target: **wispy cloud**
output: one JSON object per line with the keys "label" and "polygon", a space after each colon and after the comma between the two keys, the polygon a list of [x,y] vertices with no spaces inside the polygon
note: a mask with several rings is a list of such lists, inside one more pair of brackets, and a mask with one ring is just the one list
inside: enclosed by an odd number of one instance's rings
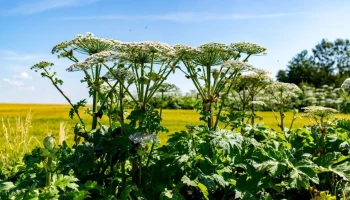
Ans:
{"label": "wispy cloud", "polygon": [[32,77],[27,74],[29,73],[23,72],[19,73],[21,74],[15,75],[12,77],[15,79],[32,79]]}
{"label": "wispy cloud", "polygon": [[43,57],[43,55],[35,54],[20,54],[14,51],[6,50],[0,50],[0,62],[1,60],[6,61],[30,61],[37,60]]}
{"label": "wispy cloud", "polygon": [[36,1],[32,0],[31,1],[24,3],[18,5],[18,6],[11,9],[4,13],[8,15],[19,14],[25,15],[37,13],[46,11],[47,10],[65,7],[80,6],[81,6],[97,2],[98,0],[34,0]]}
{"label": "wispy cloud", "polygon": [[21,81],[17,81],[12,79],[5,78],[2,80],[10,85],[15,86],[23,86],[24,84],[25,83]]}
{"label": "wispy cloud", "polygon": [[234,20],[255,19],[259,19],[276,18],[292,16],[299,16],[304,15],[309,13],[299,12],[293,13],[278,13],[256,14],[225,14],[203,13],[171,13],[156,15],[106,15],[84,16],[78,16],[68,17],[54,18],[57,20],[114,20],[152,20],[175,21],[188,22],[199,21],[222,20]]}

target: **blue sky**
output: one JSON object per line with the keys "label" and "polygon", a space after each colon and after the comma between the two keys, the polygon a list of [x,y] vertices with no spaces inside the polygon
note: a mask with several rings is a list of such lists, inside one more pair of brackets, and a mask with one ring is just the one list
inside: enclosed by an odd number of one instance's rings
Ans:
{"label": "blue sky", "polygon": [[[54,62],[59,75],[65,80],[64,91],[75,101],[88,97],[85,85],[80,84],[81,73],[69,73],[64,70],[72,63],[65,60],[60,60],[50,53],[54,45],[63,41],[72,39],[75,35],[91,32],[100,37],[106,37],[124,41],[146,41],[154,40],[174,44],[198,45],[210,42],[220,42],[228,44],[232,42],[245,41],[256,43],[266,47],[268,51],[266,56],[253,57],[248,61],[255,66],[269,70],[273,77],[279,69],[284,69],[291,58],[304,49],[310,50],[323,38],[331,40],[338,38],[350,38],[350,1],[344,0],[228,0],[148,0],[59,0],[0,0],[0,74],[0,102],[33,103],[66,103],[49,82],[28,69],[34,64],[42,60]],[[180,71],[169,78],[169,82],[177,84],[184,93],[193,88],[192,84]]]}

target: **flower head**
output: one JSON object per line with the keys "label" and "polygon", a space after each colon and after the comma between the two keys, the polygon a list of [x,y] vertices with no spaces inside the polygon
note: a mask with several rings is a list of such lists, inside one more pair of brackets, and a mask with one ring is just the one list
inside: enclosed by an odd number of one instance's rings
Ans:
{"label": "flower head", "polygon": [[221,65],[224,67],[234,71],[241,72],[249,71],[255,69],[252,65],[247,62],[245,62],[234,60],[229,60],[225,62]]}
{"label": "flower head", "polygon": [[104,77],[109,78],[107,79],[117,80],[115,79],[122,81],[126,81],[131,84],[131,83],[135,81],[136,78],[134,73],[125,68],[121,67],[119,68],[113,69],[107,73]]}
{"label": "flower head", "polygon": [[328,117],[333,115],[338,112],[338,111],[332,108],[325,107],[321,106],[310,106],[302,108],[307,114],[305,115],[308,117],[316,117],[314,116],[325,118],[323,117]]}
{"label": "flower head", "polygon": [[190,46],[181,44],[177,44],[173,46],[173,47],[177,56],[182,58],[184,60],[188,60],[193,58],[199,51],[199,49],[195,47]]}
{"label": "flower head", "polygon": [[266,51],[266,48],[263,47],[256,44],[251,43],[247,42],[235,42],[237,43],[233,43],[230,45],[232,49],[240,53],[245,53],[249,55],[251,55],[263,53]]}
{"label": "flower head", "polygon": [[133,144],[138,145],[144,146],[151,142],[156,142],[157,140],[157,136],[153,134],[146,134],[139,132],[134,134],[133,134],[129,136],[129,138]]}
{"label": "flower head", "polygon": [[198,52],[196,52],[196,54],[193,58],[193,62],[196,64],[203,66],[215,66],[220,65],[227,60],[228,60],[233,57],[231,52],[230,54],[230,50],[228,46],[222,43],[218,43],[212,42],[213,43],[209,43],[203,44],[197,47]]}
{"label": "flower head", "polygon": [[289,83],[277,82],[275,82],[268,86],[267,87],[265,91],[275,100],[277,104],[282,105],[283,105],[291,101],[293,97],[294,98],[297,97],[302,91],[297,85]]}
{"label": "flower head", "polygon": [[144,63],[149,63],[159,61],[161,61],[165,59],[169,59],[169,57],[173,57],[174,53],[174,48],[169,45],[165,43],[153,41],[145,41],[143,42],[126,42],[117,44],[115,47],[121,54],[122,52],[122,59],[128,62],[131,62],[139,64]]}
{"label": "flower head", "polygon": [[49,136],[45,137],[45,138],[43,142],[45,149],[49,150],[50,151],[55,147],[56,143],[55,139],[53,137]]}
{"label": "flower head", "polygon": [[54,64],[50,62],[44,61],[42,61],[32,66],[31,69],[36,69],[34,70],[41,69],[42,69],[53,66]]}
{"label": "flower head", "polygon": [[249,104],[252,105],[265,106],[266,106],[266,103],[262,101],[250,101]]}
{"label": "flower head", "polygon": [[119,43],[121,43],[120,42],[116,40],[103,38],[96,37],[91,33],[89,32],[85,34],[87,35],[77,35],[74,39],[60,43],[54,46],[52,50],[52,54],[57,53],[59,58],[60,57],[69,57],[73,55],[73,51],[75,51],[84,54],[90,55],[104,51],[107,51],[115,49],[115,45]]}
{"label": "flower head", "polygon": [[342,89],[346,92],[350,93],[350,78],[347,78],[343,83],[341,86]]}
{"label": "flower head", "polygon": [[113,51],[101,51],[103,52],[96,53],[90,56],[82,62],[79,62],[75,63],[68,68],[67,69],[68,72],[78,71],[92,67],[93,65],[106,63],[107,62],[112,62],[117,60],[122,56],[120,56],[121,54],[117,52]]}

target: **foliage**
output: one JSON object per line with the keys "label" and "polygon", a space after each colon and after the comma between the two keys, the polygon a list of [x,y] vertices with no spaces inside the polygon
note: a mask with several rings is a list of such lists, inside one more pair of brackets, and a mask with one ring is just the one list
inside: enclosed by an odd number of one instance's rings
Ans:
{"label": "foliage", "polygon": [[307,50],[303,50],[302,52],[298,54],[289,62],[287,66],[287,70],[280,70],[277,75],[277,80],[283,82],[293,83],[299,85],[303,83],[307,83],[319,88],[323,85],[329,85],[335,87],[339,87],[345,79],[349,77],[349,62],[350,64],[349,51],[350,41],[347,39],[337,39],[332,42],[324,39],[313,48],[310,55]]}
{"label": "foliage", "polygon": [[[137,42],[123,43],[115,40],[98,38],[89,33],[84,36],[80,35],[68,42],[61,43],[53,48],[53,53],[76,62],[67,70],[85,72],[82,82],[87,83],[93,104],[90,113],[92,128],[88,130],[79,111],[86,103],[85,99],[73,104],[60,88],[63,83],[51,69],[53,63],[41,62],[31,67],[50,80],[53,85],[65,98],[71,106],[70,116],[76,115],[80,120],[74,127],[74,145],[69,145],[60,138],[58,144],[53,136],[47,136],[43,142],[43,148],[36,148],[24,156],[20,165],[13,171],[2,171],[0,175],[0,199],[217,199],[322,199],[347,198],[350,175],[350,155],[349,146],[350,120],[333,120],[332,116],[338,111],[332,108],[312,106],[304,108],[312,124],[298,129],[291,129],[298,112],[293,111],[293,119],[289,129],[284,125],[285,111],[302,91],[294,84],[276,82],[272,84],[266,73],[254,68],[246,62],[250,56],[264,53],[266,49],[257,45],[245,42],[231,44],[209,43],[194,48],[183,45],[172,46],[158,42]],[[198,126],[187,125],[188,130],[172,133],[164,146],[158,143],[158,133],[169,131],[162,123],[163,106],[167,103],[163,93],[172,90],[176,91],[176,86],[164,83],[170,74],[177,69],[181,69],[193,82],[202,100],[194,105],[201,113],[200,120],[207,122]],[[255,123],[254,118],[262,119],[255,114],[255,106],[264,106],[268,104],[279,111],[280,117],[278,124],[280,131]],[[247,91],[249,104],[252,113],[231,109],[228,100],[231,89]],[[150,102],[157,92],[161,93],[160,110],[155,109]],[[125,116],[125,101],[128,97],[136,106]],[[258,96],[263,90],[270,98],[265,102],[256,101]],[[89,55],[84,61],[78,62],[74,53],[79,53]],[[232,130],[220,129],[219,121],[224,123],[225,128],[229,126]],[[101,123],[103,115],[108,118],[106,125]],[[253,69],[255,74],[241,75]],[[178,66],[180,59],[184,65],[185,70]],[[244,118],[250,119],[252,123],[245,123]],[[136,88],[136,93],[131,93],[131,88]],[[214,111],[218,111],[214,122]],[[245,55],[242,61],[237,60]],[[107,73],[102,76],[103,69]]]}

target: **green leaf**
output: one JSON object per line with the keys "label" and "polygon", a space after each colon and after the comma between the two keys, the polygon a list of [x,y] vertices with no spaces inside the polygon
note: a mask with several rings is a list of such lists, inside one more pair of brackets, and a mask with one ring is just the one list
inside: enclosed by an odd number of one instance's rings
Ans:
{"label": "green leaf", "polygon": [[201,191],[204,197],[204,198],[208,200],[209,198],[208,199],[209,193],[206,186],[204,184],[200,183],[198,183],[198,187]]}
{"label": "green leaf", "polygon": [[336,174],[345,180],[345,181],[349,181],[350,179],[350,162],[348,161],[346,162],[345,162],[339,165],[333,166],[335,167],[330,168],[330,171]]}
{"label": "green leaf", "polygon": [[196,187],[197,185],[197,183],[196,182],[189,179],[189,176],[188,178],[185,174],[181,179],[182,182],[186,185]]}
{"label": "green leaf", "polygon": [[4,182],[0,181],[0,191],[7,191],[12,189],[16,186],[11,182]]}
{"label": "green leaf", "polygon": [[221,186],[224,187],[228,185],[230,184],[226,181],[224,179],[221,175],[215,174],[212,175],[212,176],[215,181]]}
{"label": "green leaf", "polygon": [[162,194],[166,197],[170,198],[171,200],[173,197],[172,190],[167,190],[167,187],[164,192]]}
{"label": "green leaf", "polygon": [[292,167],[292,171],[290,173],[290,177],[289,181],[288,181],[291,187],[294,188],[298,189],[302,187],[305,188],[309,187],[309,181],[311,181],[317,184],[319,184],[319,180],[317,175],[314,169],[317,166],[310,161],[306,160],[301,160]]}
{"label": "green leaf", "polygon": [[126,186],[126,187],[121,194],[120,199],[121,200],[128,200],[129,194],[130,196],[131,191],[135,190],[137,188],[133,185],[130,185]]}
{"label": "green leaf", "polygon": [[83,191],[75,192],[73,196],[74,196],[74,200],[83,200],[89,197],[89,192],[85,190],[81,190]]}
{"label": "green leaf", "polygon": [[92,189],[100,190],[101,189],[101,185],[100,187],[96,181],[92,181],[90,180],[86,182],[85,185],[86,189],[89,190],[94,190]]}
{"label": "green leaf", "polygon": [[73,183],[78,181],[78,179],[77,178],[70,176],[64,176],[61,174],[60,174],[55,182],[54,185],[64,191],[66,191],[66,188],[68,188],[78,191],[78,187],[80,187],[75,183]]}

